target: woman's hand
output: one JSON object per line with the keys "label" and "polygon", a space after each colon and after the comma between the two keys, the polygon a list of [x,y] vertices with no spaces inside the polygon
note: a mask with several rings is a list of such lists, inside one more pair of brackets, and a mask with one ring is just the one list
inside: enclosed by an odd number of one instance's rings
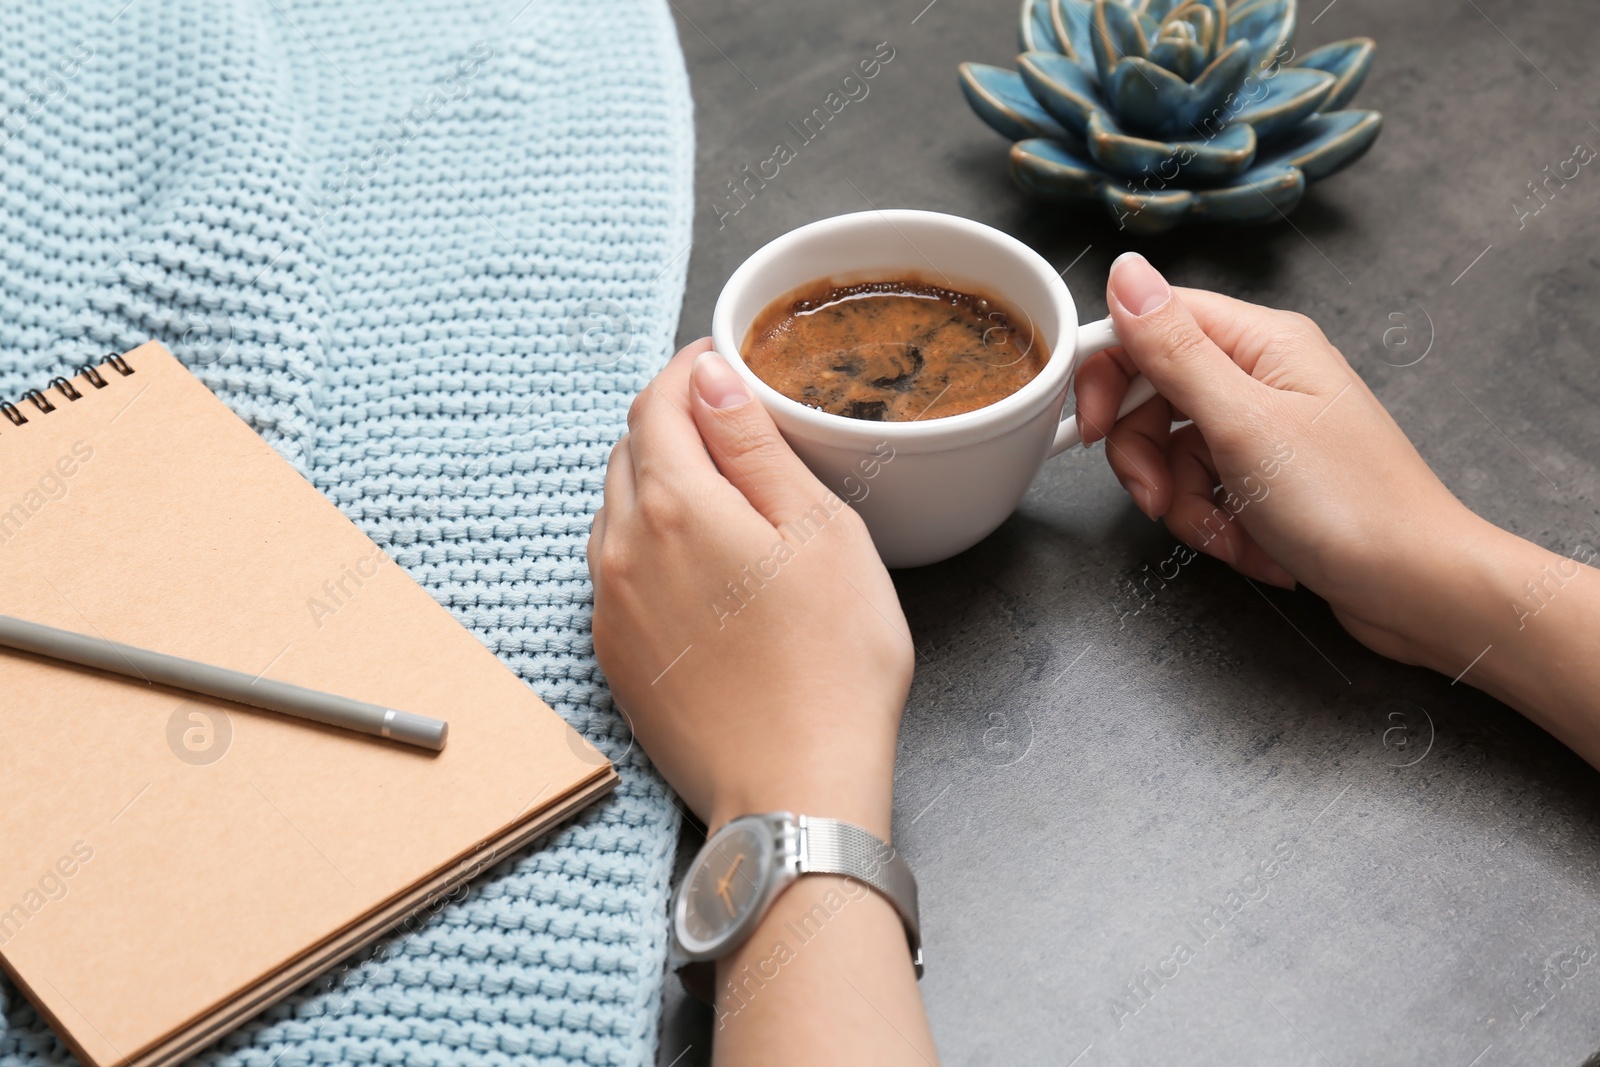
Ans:
{"label": "woman's hand", "polygon": [[[1107,298],[1123,348],[1093,356],[1078,374],[1079,412],[1089,441],[1104,435],[1134,372],[1144,373],[1161,394],[1112,427],[1107,450],[1113,470],[1148,516],[1164,517],[1171,532],[1194,548],[1228,561],[1245,575],[1287,586],[1297,579],[1328,600],[1346,630],[1375,651],[1476,685],[1514,706],[1600,768],[1600,662],[1593,656],[1593,634],[1600,631],[1600,572],[1589,566],[1600,552],[1580,542],[1566,558],[1510,534],[1471,513],[1441,483],[1372,393],[1308,318],[1194,290],[1174,291],[1142,257],[1127,253],[1113,265]],[[1193,424],[1172,431],[1171,420],[1188,416]]]}
{"label": "woman's hand", "polygon": [[[1124,347],[1092,356],[1077,375],[1078,409],[1086,443],[1108,436],[1107,456],[1114,471],[1140,508],[1191,547],[1226,561],[1247,576],[1289,588],[1298,580],[1329,601],[1344,626],[1361,641],[1385,656],[1444,667],[1436,620],[1427,616],[1428,593],[1441,581],[1438,545],[1485,537],[1494,529],[1466,509],[1439,480],[1384,408],[1310,318],[1201,291],[1172,289],[1142,257],[1129,252],[1113,264],[1107,299]],[[1131,375],[1145,373],[1161,394],[1111,426]],[[1186,418],[1194,422],[1174,431],[1172,421]]]}
{"label": "woman's hand", "polygon": [[[889,841],[896,735],[911,679],[914,651],[896,592],[858,515],[817,481],[783,441],[767,413],[706,339],[682,349],[636,400],[629,414],[630,431],[613,451],[587,554],[595,587],[594,646],[619,708],[630,717],[637,739],[669,782],[713,831],[734,816],[780,810],[843,819]],[[782,892],[745,942],[718,962],[715,1063],[791,1065],[848,1062],[923,1065],[937,1062],[901,922],[887,899],[848,879],[811,875]],[[795,923],[815,931],[806,941],[794,940]]]}
{"label": "woman's hand", "polygon": [[784,809],[853,822],[889,839],[895,743],[912,673],[914,652],[896,592],[858,515],[811,474],[784,442],[765,410],[706,338],[680,351],[633,403],[626,434],[610,456],[603,508],[596,515],[587,553],[595,589],[594,642],[618,707],[628,716],[640,744],[694,812],[713,827],[742,814]]}

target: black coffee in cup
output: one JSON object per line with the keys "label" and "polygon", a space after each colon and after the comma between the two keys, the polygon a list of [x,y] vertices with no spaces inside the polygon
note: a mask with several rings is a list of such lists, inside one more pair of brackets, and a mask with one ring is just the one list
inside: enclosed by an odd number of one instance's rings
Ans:
{"label": "black coffee in cup", "polygon": [[768,305],[754,320],[740,349],[744,362],[763,381],[794,401],[834,414],[871,421],[909,421],[953,415],[984,407],[1016,392],[1039,373],[1049,359],[1049,351],[1027,322],[992,297],[964,292],[910,277],[839,285],[825,279],[793,291]]}

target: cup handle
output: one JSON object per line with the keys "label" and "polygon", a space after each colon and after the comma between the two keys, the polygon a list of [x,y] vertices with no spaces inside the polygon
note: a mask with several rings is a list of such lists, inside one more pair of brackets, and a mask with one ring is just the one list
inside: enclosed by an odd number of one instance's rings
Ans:
{"label": "cup handle", "polygon": [[[1107,318],[1079,326],[1073,358],[1073,374],[1082,361],[1095,353],[1120,344],[1111,319]],[[1142,376],[1136,376],[1130,383],[1126,395],[1117,413],[1118,420],[1155,396],[1156,388]],[[1054,456],[1082,442],[1082,435],[1074,415],[1060,421],[1049,455]]]}

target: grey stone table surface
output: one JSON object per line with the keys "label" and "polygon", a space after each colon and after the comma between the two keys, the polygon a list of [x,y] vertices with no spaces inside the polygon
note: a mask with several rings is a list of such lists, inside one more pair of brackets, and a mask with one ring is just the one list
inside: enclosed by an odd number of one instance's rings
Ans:
{"label": "grey stone table surface", "polygon": [[[899,749],[894,836],[920,876],[928,965],[922,989],[946,1064],[1445,1064],[1580,1064],[1600,1046],[1600,846],[1596,773],[1521,716],[1467,684],[1383,660],[1348,637],[1315,595],[1259,589],[1205,558],[1138,588],[1169,559],[1175,540],[1132,508],[1097,449],[1052,459],[1016,514],[983,544],[946,563],[895,575],[919,652]],[[1191,229],[1136,239],[1095,214],[1025,202],[1006,175],[1006,143],[967,111],[954,72],[962,59],[1009,65],[1018,48],[1011,0],[814,0],[789,5],[673,0],[697,108],[697,222],[679,338],[704,335],[721,281],[760,244],[808,220],[871,207],[920,207],[967,215],[1019,236],[1062,268],[1086,318],[1103,314],[1106,268],[1121,250],[1140,249],[1177,281],[1311,314],[1383,400],[1449,486],[1480,514],[1556,551],[1600,543],[1600,368],[1600,168],[1586,166],[1538,211],[1528,185],[1600,138],[1600,19],[1572,0],[1310,0],[1301,8],[1301,47],[1363,34],[1378,40],[1376,67],[1355,105],[1383,111],[1385,131],[1365,161],[1314,189],[1290,222],[1244,231]],[[660,1062],[706,1063],[710,1018],[669,984]],[[883,41],[895,51],[869,88],[804,144],[794,130]],[[795,156],[745,203],[728,191],[782,142]]]}

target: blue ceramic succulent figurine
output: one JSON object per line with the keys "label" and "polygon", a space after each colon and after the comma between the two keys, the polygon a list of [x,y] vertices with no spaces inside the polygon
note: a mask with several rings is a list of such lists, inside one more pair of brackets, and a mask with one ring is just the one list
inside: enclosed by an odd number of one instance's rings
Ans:
{"label": "blue ceramic succulent figurine", "polygon": [[1298,55],[1291,45],[1297,14],[1297,0],[1023,0],[1018,71],[967,62],[960,67],[962,87],[971,106],[990,125],[1015,141],[1010,153],[1013,176],[1026,192],[1046,199],[1101,202],[1129,231],[1162,232],[1190,218],[1232,223],[1270,222],[1297,206],[1307,183],[1329,176],[1358,159],[1378,137],[1382,116],[1375,111],[1343,110],[1368,74],[1375,48],[1372,39],[1354,38]]}

